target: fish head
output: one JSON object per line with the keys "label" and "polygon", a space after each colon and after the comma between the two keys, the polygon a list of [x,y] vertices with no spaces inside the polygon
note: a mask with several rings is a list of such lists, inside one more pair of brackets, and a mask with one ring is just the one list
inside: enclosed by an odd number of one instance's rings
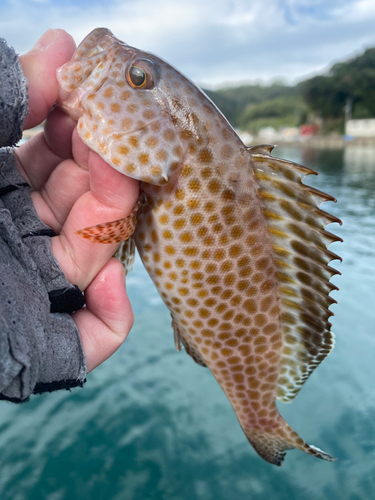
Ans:
{"label": "fish head", "polygon": [[98,28],[88,35],[78,47],[71,60],[57,70],[57,77],[61,88],[58,104],[72,117],[78,121],[78,132],[82,140],[116,169],[129,176],[156,185],[165,185],[182,162],[192,141],[197,139],[197,116],[191,104],[191,95],[197,91],[196,87],[171,66],[158,57],[130,46],[119,40],[106,28]]}

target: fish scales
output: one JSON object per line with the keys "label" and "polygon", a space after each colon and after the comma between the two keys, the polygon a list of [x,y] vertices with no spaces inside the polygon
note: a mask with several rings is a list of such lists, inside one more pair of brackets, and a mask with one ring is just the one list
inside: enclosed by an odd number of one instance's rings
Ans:
{"label": "fish scales", "polygon": [[244,433],[259,455],[270,463],[281,465],[286,450],[296,448],[329,461],[335,460],[320,449],[309,445],[281,418],[275,400],[291,401],[312,372],[333,348],[334,338],[330,330],[330,306],[334,301],[328,294],[336,287],[328,281],[337,272],[327,264],[338,256],[327,250],[327,244],[340,239],[324,229],[326,224],[340,221],[317,207],[321,203],[334,198],[301,183],[304,177],[315,172],[294,163],[272,157],[272,146],[246,147],[221,113],[200,89],[163,60],[119,41],[108,29],[98,28],[88,35],[76,50],[72,60],[59,69],[57,75],[61,87],[59,104],[69,115],[78,120],[78,132],[83,141],[117,170],[141,181],[141,197],[132,215],[124,220],[83,229],[79,234],[94,241],[105,243],[127,239],[117,254],[125,264],[132,260],[135,242],[144,265],[171,313],[176,349],[183,347],[196,362],[209,368],[232,404]]}

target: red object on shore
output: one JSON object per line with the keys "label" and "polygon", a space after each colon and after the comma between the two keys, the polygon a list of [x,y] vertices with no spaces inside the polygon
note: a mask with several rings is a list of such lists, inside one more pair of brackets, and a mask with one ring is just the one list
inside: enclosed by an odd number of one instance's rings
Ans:
{"label": "red object on shore", "polygon": [[300,135],[304,137],[309,137],[315,134],[319,131],[319,126],[315,124],[305,124],[300,127]]}

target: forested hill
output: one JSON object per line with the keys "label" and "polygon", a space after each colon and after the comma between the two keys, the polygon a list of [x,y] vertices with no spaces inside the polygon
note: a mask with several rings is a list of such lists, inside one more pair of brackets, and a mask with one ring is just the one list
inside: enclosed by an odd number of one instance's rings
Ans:
{"label": "forested hill", "polygon": [[213,91],[204,90],[221,110],[234,127],[256,132],[262,127],[267,126],[296,126],[309,122],[316,122],[318,118],[323,120],[323,131],[338,130],[342,131],[344,119],[344,108],[347,102],[352,102],[352,110],[353,118],[364,118],[375,117],[375,47],[366,50],[362,55],[347,61],[334,64],[327,74],[318,76],[305,80],[294,86],[289,86],[277,83],[268,86],[256,85],[246,85],[224,88]]}

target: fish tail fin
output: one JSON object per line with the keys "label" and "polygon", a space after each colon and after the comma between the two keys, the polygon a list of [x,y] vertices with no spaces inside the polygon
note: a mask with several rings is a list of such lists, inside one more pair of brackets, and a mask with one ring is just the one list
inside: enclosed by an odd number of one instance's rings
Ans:
{"label": "fish tail fin", "polygon": [[336,461],[337,459],[331,456],[320,449],[312,445],[308,445],[280,416],[276,426],[271,431],[271,428],[256,430],[253,429],[248,431],[243,429],[250,443],[259,455],[268,462],[276,465],[281,466],[287,450],[296,448],[318,458],[329,461]]}

